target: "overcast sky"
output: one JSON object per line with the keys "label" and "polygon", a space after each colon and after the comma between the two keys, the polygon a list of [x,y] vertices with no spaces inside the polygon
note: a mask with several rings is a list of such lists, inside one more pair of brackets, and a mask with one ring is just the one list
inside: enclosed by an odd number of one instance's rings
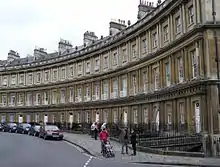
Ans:
{"label": "overcast sky", "polygon": [[[115,19],[129,20],[133,23],[137,21],[137,15],[139,0],[0,0],[0,60],[7,59],[7,54],[10,49],[17,51],[21,57],[26,57],[27,54],[33,54],[35,46],[46,48],[49,53],[57,50],[60,38],[71,41],[74,46],[83,44],[83,33],[88,30],[90,31],[94,31],[99,38],[102,35],[107,36],[109,32],[109,22],[112,18]],[[152,0],[155,4],[158,0]]]}

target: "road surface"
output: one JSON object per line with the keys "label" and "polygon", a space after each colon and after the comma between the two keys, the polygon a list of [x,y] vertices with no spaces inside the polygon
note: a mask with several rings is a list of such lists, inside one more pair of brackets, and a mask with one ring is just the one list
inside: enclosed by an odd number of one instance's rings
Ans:
{"label": "road surface", "polygon": [[82,153],[78,149],[71,145],[63,141],[56,141],[44,140],[36,137],[20,134],[15,134],[0,132],[0,166],[5,167],[113,167],[111,166],[118,167],[158,167],[162,165],[142,165],[122,163],[110,161],[103,160],[91,157]]}

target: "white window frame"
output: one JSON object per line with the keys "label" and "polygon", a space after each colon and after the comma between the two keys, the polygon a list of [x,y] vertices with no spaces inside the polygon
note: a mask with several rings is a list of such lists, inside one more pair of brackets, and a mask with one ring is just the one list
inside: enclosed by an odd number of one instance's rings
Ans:
{"label": "white window frame", "polygon": [[175,19],[176,33],[177,34],[181,33],[181,17],[179,14]]}
{"label": "white window frame", "polygon": [[86,63],[86,73],[90,73],[91,71],[91,63],[92,62],[88,61]]}
{"label": "white window frame", "polygon": [[73,65],[69,65],[69,77],[73,77],[74,75],[74,66]]}
{"label": "white window frame", "polygon": [[36,83],[40,83],[41,81],[41,72],[37,72],[36,75]]}
{"label": "white window frame", "polygon": [[17,79],[16,75],[12,75],[11,78],[11,85],[16,85],[16,77]]}
{"label": "white window frame", "polygon": [[27,92],[27,106],[31,106],[32,104],[32,99],[33,101],[32,95],[33,94],[29,92],[28,94]]}
{"label": "white window frame", "polygon": [[154,68],[153,69],[153,73],[154,75],[153,74],[154,78],[154,90],[158,90],[159,88],[159,67],[158,66]]}
{"label": "white window frame", "polygon": [[183,57],[181,56],[182,57],[178,57],[177,62],[178,60],[177,66],[178,64],[178,77],[179,83],[182,83],[184,80],[184,71],[183,67],[184,69],[183,62]]}
{"label": "white window frame", "polygon": [[149,122],[149,112],[148,108],[144,108],[143,110],[143,114],[144,120],[142,121],[146,124],[150,123]]}
{"label": "white window frame", "polygon": [[171,84],[171,66],[170,61],[167,61],[165,64],[165,76],[166,82],[166,86],[170,86]]}
{"label": "white window frame", "polygon": [[109,63],[108,59],[109,61],[109,56],[107,55],[105,55],[104,58],[103,62],[104,60],[104,69],[108,69],[109,67]]}
{"label": "white window frame", "polygon": [[57,81],[58,75],[58,71],[59,70],[55,69],[53,71],[53,81]]}
{"label": "white window frame", "polygon": [[168,41],[169,39],[169,26],[167,25],[166,24],[163,28],[163,41],[164,43]]}
{"label": "white window frame", "polygon": [[137,75],[135,74],[133,75],[132,76],[132,85],[133,95],[136,95],[137,93]]}
{"label": "white window frame", "polygon": [[188,7],[188,22],[189,20],[188,24],[190,25],[194,23],[194,6],[192,5]]}
{"label": "white window frame", "polygon": [[122,63],[126,63],[127,61],[127,49],[126,48],[122,48]]}
{"label": "white window frame", "polygon": [[154,31],[152,35],[153,37],[153,48],[157,48],[158,46],[158,35],[157,31]]}
{"label": "white window frame", "polygon": [[118,64],[118,52],[116,51],[114,52],[113,53],[113,66],[117,66]]}
{"label": "white window frame", "polygon": [[198,66],[198,58],[196,54],[196,49],[195,49],[191,51],[190,51],[192,66],[192,75],[193,79],[198,77],[199,76],[199,72],[198,69],[199,71]]}
{"label": "white window frame", "polygon": [[19,84],[24,84],[24,74],[19,74]]}
{"label": "white window frame", "polygon": [[49,78],[50,74],[49,76],[49,71],[45,71],[44,74],[44,80],[45,82],[49,82],[50,79]]}
{"label": "white window frame", "polygon": [[33,75],[34,74],[30,73],[28,75],[28,84],[30,84],[28,85],[33,84]]}
{"label": "white window frame", "polygon": [[146,70],[144,70],[142,74],[142,76],[143,82],[142,80],[143,84],[143,91],[146,92],[148,91],[148,71]]}
{"label": "white window frame", "polygon": [[146,53],[147,51],[147,39],[145,38],[146,39],[142,39],[142,53]]}
{"label": "white window frame", "polygon": [[15,106],[16,104],[16,98],[15,94],[10,94],[10,104],[11,106]]}
{"label": "white window frame", "polygon": [[131,48],[132,50],[132,58],[136,58],[137,56],[137,45],[135,44],[133,44]]}
{"label": "white window frame", "polygon": [[95,71],[99,71],[100,67],[100,58],[98,57],[99,58],[95,58]]}
{"label": "white window frame", "polygon": [[67,68],[63,67],[61,69],[61,79],[65,79],[66,77],[66,69]]}
{"label": "white window frame", "polygon": [[4,94],[0,97],[2,97],[2,106],[6,106],[7,104],[7,96],[8,95]]}
{"label": "white window frame", "polygon": [[3,86],[7,86],[8,84],[8,77],[7,76],[3,76],[3,80],[2,84]]}
{"label": "white window frame", "polygon": [[47,105],[49,104],[49,93],[48,92],[44,92],[44,104]]}
{"label": "white window frame", "polygon": [[40,93],[36,93],[36,105],[40,105],[41,103],[41,94]]}
{"label": "white window frame", "polygon": [[66,90],[65,89],[61,89],[60,92],[60,103],[65,103],[66,101]]}

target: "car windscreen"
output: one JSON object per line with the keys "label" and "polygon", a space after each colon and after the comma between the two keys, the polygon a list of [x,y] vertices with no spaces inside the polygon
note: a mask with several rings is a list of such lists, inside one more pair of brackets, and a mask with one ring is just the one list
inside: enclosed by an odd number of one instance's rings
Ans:
{"label": "car windscreen", "polygon": [[8,126],[13,127],[13,126],[17,126],[17,124],[13,123],[9,123]]}
{"label": "car windscreen", "polygon": [[58,130],[60,129],[56,126],[45,126],[45,130]]}
{"label": "car windscreen", "polygon": [[39,130],[41,128],[39,127],[41,126],[38,125],[34,126],[35,131],[36,130]]}
{"label": "car windscreen", "polygon": [[23,128],[30,128],[32,126],[29,124],[23,124]]}

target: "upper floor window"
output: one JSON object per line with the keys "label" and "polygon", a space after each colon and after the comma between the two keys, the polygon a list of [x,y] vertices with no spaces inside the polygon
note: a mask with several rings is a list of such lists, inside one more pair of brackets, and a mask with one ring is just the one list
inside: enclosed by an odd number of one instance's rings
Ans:
{"label": "upper floor window", "polygon": [[108,68],[108,55],[105,55],[104,58],[104,69]]}
{"label": "upper floor window", "polygon": [[123,63],[127,62],[127,52],[126,48],[123,48],[122,51],[122,61]]}
{"label": "upper floor window", "polygon": [[24,84],[24,74],[20,74],[19,77],[19,82],[20,84]]}
{"label": "upper floor window", "polygon": [[190,55],[191,53],[192,67],[192,72],[193,78],[199,77],[198,76],[198,58],[196,54],[196,51],[195,50],[191,51]]}
{"label": "upper floor window", "polygon": [[33,76],[34,75],[30,74],[28,76],[28,84],[32,84],[33,82]]}
{"label": "upper floor window", "polygon": [[192,4],[188,9],[188,22],[189,24],[193,24],[194,22],[194,9]]}
{"label": "upper floor window", "polygon": [[74,75],[74,69],[72,65],[70,65],[69,70],[69,76],[73,77],[72,76]]}
{"label": "upper floor window", "polygon": [[183,59],[184,58],[180,57],[177,59],[178,71],[178,78],[180,83],[183,82],[184,78],[184,77],[183,73],[184,75],[183,70]]}
{"label": "upper floor window", "polygon": [[63,68],[61,70],[61,78],[64,79],[65,79],[66,75],[66,70],[67,69]]}
{"label": "upper floor window", "polygon": [[171,78],[170,73],[171,73],[170,66],[170,62],[168,62],[170,61],[166,62],[165,66],[166,78],[166,86],[170,86],[171,82]]}
{"label": "upper floor window", "polygon": [[54,70],[53,73],[53,80],[55,80],[56,82],[57,78],[57,70]]}
{"label": "upper floor window", "polygon": [[91,65],[91,63],[90,62],[86,62],[86,73],[90,73]]}
{"label": "upper floor window", "polygon": [[164,25],[163,32],[163,38],[164,42],[167,42],[169,38],[168,35],[169,31],[168,33],[168,25],[166,25],[165,27]]}
{"label": "upper floor window", "polygon": [[78,74],[82,74],[83,68],[82,70],[83,67],[81,63],[79,63],[78,66]]}
{"label": "upper floor window", "polygon": [[178,35],[181,31],[181,17],[179,16],[178,15],[175,19],[176,35],[177,33]]}
{"label": "upper floor window", "polygon": [[114,52],[113,55],[113,64],[114,66],[118,64],[117,63],[118,56],[117,52]]}
{"label": "upper floor window", "polygon": [[153,38],[153,48],[156,48],[158,45],[158,41],[157,37],[158,39],[157,32],[153,32],[152,36]]}
{"label": "upper floor window", "polygon": [[3,84],[3,86],[7,86],[8,84],[8,80],[7,76],[3,76],[2,86]]}
{"label": "upper floor window", "polygon": [[39,83],[41,79],[41,73],[37,73],[36,78],[37,83]]}
{"label": "upper floor window", "polygon": [[100,60],[101,59],[97,58],[95,60],[95,71],[98,71],[100,67]]}
{"label": "upper floor window", "polygon": [[16,75],[12,75],[11,78],[11,84],[14,85],[16,84]]}
{"label": "upper floor window", "polygon": [[154,79],[153,77],[154,83],[154,90],[158,90],[159,88],[159,67],[155,67],[153,70],[153,75]]}
{"label": "upper floor window", "polygon": [[146,92],[148,91],[148,75],[147,71],[145,71],[142,73],[143,77],[143,91]]}
{"label": "upper floor window", "polygon": [[144,39],[142,41],[142,53],[146,53],[147,51],[147,41],[148,40]]}
{"label": "upper floor window", "polygon": [[132,45],[132,58],[136,58],[137,54],[137,50],[136,52],[137,48],[136,50],[136,44]]}
{"label": "upper floor window", "polygon": [[48,82],[49,80],[49,71],[45,71],[45,81]]}

